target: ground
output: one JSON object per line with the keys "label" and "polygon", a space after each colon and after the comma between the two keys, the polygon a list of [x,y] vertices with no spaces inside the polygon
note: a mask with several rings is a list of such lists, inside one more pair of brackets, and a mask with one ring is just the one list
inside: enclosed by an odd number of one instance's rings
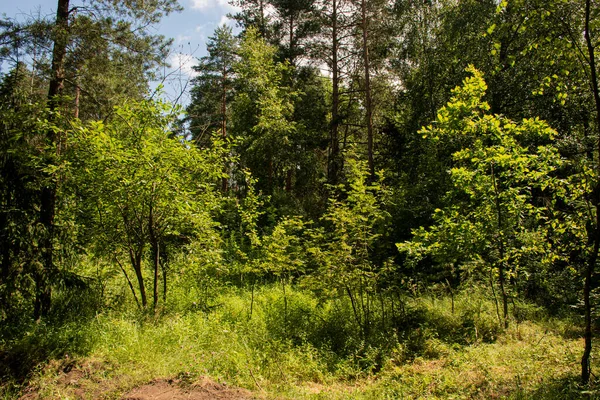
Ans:
{"label": "ground", "polygon": [[39,400],[49,398],[74,399],[78,400],[104,398],[110,399],[117,398],[124,400],[207,400],[211,399],[222,400],[245,400],[255,398],[250,391],[239,388],[231,387],[224,383],[219,383],[208,377],[195,377],[192,382],[190,377],[184,375],[169,379],[155,379],[144,384],[139,385],[123,394],[123,385],[126,385],[126,379],[115,379],[105,380],[101,378],[103,369],[106,372],[107,366],[99,361],[87,361],[80,365],[73,361],[67,359],[60,362],[51,362],[45,369],[55,370],[55,378],[51,385],[53,388],[51,393],[42,385],[31,385],[19,400]]}

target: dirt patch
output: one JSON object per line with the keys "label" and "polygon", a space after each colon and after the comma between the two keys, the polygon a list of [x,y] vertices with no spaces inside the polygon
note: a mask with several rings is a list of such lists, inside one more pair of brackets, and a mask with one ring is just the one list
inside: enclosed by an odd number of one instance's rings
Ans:
{"label": "dirt patch", "polygon": [[253,398],[249,391],[237,388],[231,388],[224,384],[217,383],[207,378],[202,379],[190,385],[186,384],[182,384],[173,380],[157,380],[136,388],[132,390],[121,398],[124,400],[206,400],[212,399],[233,400],[247,400]]}
{"label": "dirt patch", "polygon": [[69,398],[85,400],[92,399],[120,398],[126,400],[205,400],[209,399],[238,400],[246,400],[255,398],[250,391],[234,387],[230,387],[223,383],[219,383],[207,377],[195,377],[185,374],[181,374],[171,379],[157,379],[127,391],[125,395],[120,395],[127,387],[131,388],[133,382],[125,376],[115,376],[112,365],[101,360],[88,359],[84,360],[77,360],[66,357],[64,359],[51,361],[44,367],[44,373],[39,380],[32,382],[21,394],[20,400],[44,400]]}

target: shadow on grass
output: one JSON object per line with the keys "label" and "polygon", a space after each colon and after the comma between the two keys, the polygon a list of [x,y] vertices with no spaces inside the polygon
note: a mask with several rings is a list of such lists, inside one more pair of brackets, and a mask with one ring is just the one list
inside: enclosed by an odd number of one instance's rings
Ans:
{"label": "shadow on grass", "polygon": [[593,399],[600,399],[600,382],[593,383],[587,387],[580,386],[580,378],[577,374],[565,377],[559,378],[540,383],[537,388],[529,391],[518,391],[510,398],[517,399],[554,399],[558,400]]}
{"label": "shadow on grass", "polygon": [[[57,324],[34,323],[21,330],[18,334],[14,334],[9,337],[3,337],[0,343],[0,385],[14,384],[21,385],[31,378],[32,374],[39,370],[51,360],[56,359],[68,359],[67,355],[84,355],[90,350],[91,340],[86,335],[85,328],[90,321],[82,321]],[[67,363],[64,368],[69,368]]]}

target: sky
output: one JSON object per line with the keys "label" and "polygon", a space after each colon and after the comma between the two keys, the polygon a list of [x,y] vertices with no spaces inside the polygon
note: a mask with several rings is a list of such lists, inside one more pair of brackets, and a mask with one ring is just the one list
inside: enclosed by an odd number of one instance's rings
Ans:
{"label": "sky", "polygon": [[[179,0],[180,5],[185,9],[181,12],[172,14],[164,18],[156,28],[157,33],[173,39],[173,48],[168,60],[171,67],[161,71],[161,75],[168,78],[164,81],[165,95],[171,101],[177,100],[184,105],[188,103],[189,80],[193,75],[192,67],[198,58],[206,55],[206,41],[213,33],[216,27],[225,24],[233,27],[235,32],[235,22],[225,17],[229,13],[234,13],[236,9],[228,4],[228,0]],[[28,16],[55,16],[57,0],[0,0],[0,15],[22,21],[26,20]],[[72,4],[79,4],[79,1],[72,0]],[[156,87],[158,83],[153,83],[152,88]]]}

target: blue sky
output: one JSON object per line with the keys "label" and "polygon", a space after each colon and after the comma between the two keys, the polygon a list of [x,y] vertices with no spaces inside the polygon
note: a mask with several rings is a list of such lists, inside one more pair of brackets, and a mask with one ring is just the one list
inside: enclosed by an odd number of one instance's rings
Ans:
{"label": "blue sky", "polygon": [[[182,12],[173,14],[165,18],[156,28],[158,33],[174,39],[173,49],[168,60],[172,68],[164,70],[161,74],[168,77],[164,84],[167,97],[173,101],[187,86],[189,90],[189,79],[193,73],[191,67],[198,58],[206,55],[206,39],[212,35],[215,28],[224,23],[234,27],[236,23],[226,18],[226,14],[235,12],[235,8],[228,4],[228,0],[178,0],[184,8]],[[0,14],[19,20],[26,20],[28,16],[54,16],[57,2],[56,0],[3,0],[0,4]],[[187,104],[188,99],[185,94],[179,101]],[[80,4],[79,0],[70,0],[73,5]]]}

